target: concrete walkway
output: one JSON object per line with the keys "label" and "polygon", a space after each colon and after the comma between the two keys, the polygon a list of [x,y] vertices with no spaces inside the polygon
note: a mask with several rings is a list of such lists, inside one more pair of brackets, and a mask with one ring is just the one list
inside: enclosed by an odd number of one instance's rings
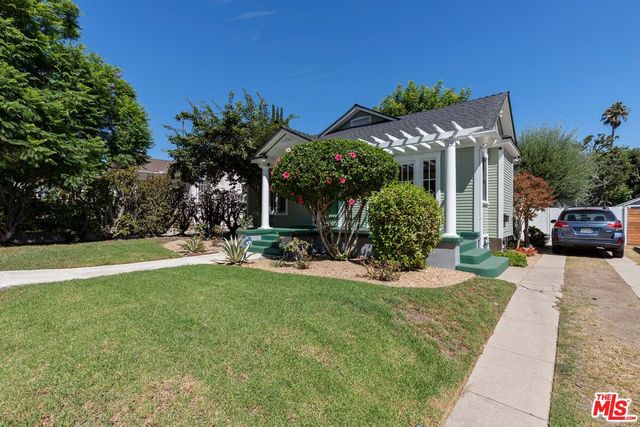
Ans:
{"label": "concrete walkway", "polygon": [[614,269],[631,288],[640,299],[640,265],[637,264],[632,260],[627,257],[622,258],[613,258],[607,260]]}
{"label": "concrete walkway", "polygon": [[[204,255],[125,264],[59,269],[28,270],[10,271],[0,271],[0,289],[15,286],[30,284],[63,281],[75,279],[81,279],[118,274],[137,271],[153,270],[157,269],[190,265],[205,264],[210,264],[223,259],[223,255],[218,253]],[[261,256],[258,254],[251,254],[249,259],[255,259]]]}
{"label": "concrete walkway", "polygon": [[505,310],[466,384],[459,399],[445,424],[447,426],[544,426],[548,424],[555,360],[559,312],[556,306],[561,295],[565,260],[563,256],[543,255],[532,268],[509,268],[499,278],[517,283],[517,289]]}

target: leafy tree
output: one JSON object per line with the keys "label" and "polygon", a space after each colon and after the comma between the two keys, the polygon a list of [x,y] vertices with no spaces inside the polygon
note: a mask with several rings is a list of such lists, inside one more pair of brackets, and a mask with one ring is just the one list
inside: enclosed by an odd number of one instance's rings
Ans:
{"label": "leafy tree", "polygon": [[533,175],[544,179],[551,187],[558,203],[565,205],[572,205],[584,202],[587,198],[592,182],[592,166],[588,154],[584,152],[582,145],[576,140],[574,132],[567,132],[558,126],[553,127],[542,126],[535,128],[530,128],[523,131],[519,138],[519,146],[521,153],[521,162],[518,169],[522,171],[528,171]]}
{"label": "leafy tree", "polygon": [[39,194],[54,188],[69,190],[79,189],[92,181],[110,166],[135,164],[142,161],[151,142],[146,116],[130,85],[123,80],[118,69],[106,63],[95,54],[88,54],[77,42],[80,35],[78,23],[79,10],[71,0],[3,0],[0,4],[0,243],[9,240]]}
{"label": "leafy tree", "polygon": [[626,106],[625,107],[621,101],[615,102],[602,113],[601,119],[602,123],[607,126],[611,126],[611,138],[615,140],[615,130],[621,125],[622,121],[627,121],[629,111]]}
{"label": "leafy tree", "polygon": [[253,165],[250,161],[255,152],[265,144],[282,125],[286,126],[294,115],[284,116],[282,109],[271,106],[258,94],[256,101],[245,89],[242,101],[235,101],[234,92],[230,93],[227,103],[221,107],[217,104],[209,105],[205,103],[198,105],[191,103],[191,110],[182,112],[175,116],[177,120],[190,125],[188,130],[166,126],[173,133],[168,139],[177,147],[169,152],[175,160],[174,170],[178,171],[184,180],[192,183],[204,177],[213,182],[218,182],[225,174],[232,183],[240,182],[249,186],[258,192],[260,181],[260,169]]}
{"label": "leafy tree", "polygon": [[99,208],[107,207],[96,214],[102,219],[105,234],[109,237],[120,237],[139,236],[144,237],[161,235],[167,232],[177,219],[179,208],[188,195],[186,184],[167,175],[157,175],[144,178],[139,177],[134,167],[109,171],[103,179],[102,197],[109,199],[107,203],[98,204]]}
{"label": "leafy tree", "polygon": [[425,84],[419,85],[410,80],[405,88],[400,82],[391,94],[387,95],[375,109],[385,114],[393,116],[400,116],[442,107],[469,100],[471,95],[471,89],[467,88],[461,90],[457,92],[452,88],[444,88],[442,79],[430,87]]}
{"label": "leafy tree", "polygon": [[[359,141],[329,139],[316,141],[295,146],[279,160],[273,170],[271,180],[274,191],[283,196],[295,200],[309,210],[316,222],[320,238],[329,255],[335,259],[346,259],[353,255],[359,231],[364,221],[363,213],[371,194],[397,178],[399,167],[392,155],[380,149]],[[329,210],[336,202],[344,202],[338,223],[330,221]]]}
{"label": "leafy tree", "polygon": [[529,223],[536,215],[537,211],[544,209],[552,205],[555,201],[552,188],[544,179],[537,177],[526,171],[516,173],[514,180],[514,218],[516,226],[517,247],[521,246],[519,237],[524,230],[525,240],[525,246],[529,246],[530,241],[529,230]]}
{"label": "leafy tree", "polygon": [[218,227],[223,223],[230,232],[232,236],[235,236],[237,231],[241,226],[241,222],[246,213],[247,207],[246,196],[241,192],[234,189],[228,189],[206,188],[200,195],[200,199],[198,205],[198,219],[202,225],[204,234],[208,236],[214,236]]}
{"label": "leafy tree", "polygon": [[615,132],[622,122],[627,120],[629,113],[628,109],[620,102],[615,102],[603,112],[601,119],[604,125],[611,127],[611,135],[601,133],[596,136],[590,135],[583,140],[583,145],[585,149],[591,156],[594,167],[593,176],[593,185],[589,195],[589,204],[607,206],[621,203],[640,194],[640,160],[637,149],[631,149],[626,146],[616,146],[615,142],[618,138]]}

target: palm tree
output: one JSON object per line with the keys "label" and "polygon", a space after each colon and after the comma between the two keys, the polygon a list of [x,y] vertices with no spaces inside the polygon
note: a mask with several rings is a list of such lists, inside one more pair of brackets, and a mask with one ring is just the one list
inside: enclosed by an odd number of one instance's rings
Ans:
{"label": "palm tree", "polygon": [[601,120],[605,126],[611,126],[612,131],[611,136],[612,142],[615,135],[615,129],[620,126],[622,121],[626,121],[629,115],[629,111],[626,106],[624,106],[622,102],[619,101],[614,103],[609,107],[602,113]]}

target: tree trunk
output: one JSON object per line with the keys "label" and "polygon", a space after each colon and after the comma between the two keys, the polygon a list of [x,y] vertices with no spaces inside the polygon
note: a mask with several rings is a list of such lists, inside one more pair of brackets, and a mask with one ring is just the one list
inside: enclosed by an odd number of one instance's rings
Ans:
{"label": "tree trunk", "polygon": [[524,221],[524,234],[525,242],[524,240],[525,246],[525,247],[529,247],[530,243],[529,228],[529,221],[530,220],[526,219]]}
{"label": "tree trunk", "polygon": [[35,193],[35,186],[25,185],[11,181],[5,181],[0,184],[0,243],[6,243],[12,238],[17,228],[22,222],[28,207]]}

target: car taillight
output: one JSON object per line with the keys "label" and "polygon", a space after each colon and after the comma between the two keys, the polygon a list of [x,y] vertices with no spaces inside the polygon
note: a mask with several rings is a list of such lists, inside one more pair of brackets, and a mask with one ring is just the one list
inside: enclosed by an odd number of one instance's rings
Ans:
{"label": "car taillight", "polygon": [[567,222],[561,221],[557,221],[556,220],[554,228],[569,228],[569,224]]}
{"label": "car taillight", "polygon": [[624,227],[623,226],[620,220],[616,220],[618,221],[607,223],[608,227],[613,229],[616,230],[620,230]]}

